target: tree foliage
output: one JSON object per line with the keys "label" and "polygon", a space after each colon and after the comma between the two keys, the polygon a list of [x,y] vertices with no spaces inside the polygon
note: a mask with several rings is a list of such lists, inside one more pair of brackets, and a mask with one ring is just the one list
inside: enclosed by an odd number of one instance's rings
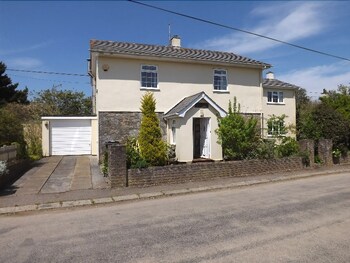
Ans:
{"label": "tree foliage", "polygon": [[85,97],[85,94],[82,92],[78,92],[70,90],[59,90],[55,87],[44,90],[37,92],[34,98],[32,103],[37,109],[40,115],[58,115],[75,116],[90,115],[92,112],[92,102],[90,97]]}
{"label": "tree foliage", "polygon": [[307,91],[303,88],[298,88],[295,93],[296,103],[296,132],[297,138],[299,138],[299,134],[301,117],[303,110],[309,106],[311,102],[310,97],[307,96]]}
{"label": "tree foliage", "polygon": [[218,142],[222,145],[224,157],[226,159],[235,160],[239,160],[244,159],[249,157],[255,149],[259,142],[260,137],[259,132],[257,128],[257,119],[253,117],[244,117],[240,112],[240,104],[237,105],[236,96],[234,99],[233,108],[231,101],[229,103],[227,116],[224,117],[218,120],[219,124],[219,128],[216,131],[218,138]]}
{"label": "tree foliage", "polygon": [[9,110],[5,107],[1,108],[0,109],[0,146],[5,145],[9,145],[15,142],[20,143],[18,144],[24,145],[23,131],[23,127],[20,118],[19,118],[17,113]]}
{"label": "tree foliage", "polygon": [[142,116],[141,125],[138,138],[139,147],[142,158],[148,163],[153,166],[165,165],[167,158],[167,147],[166,143],[162,140],[162,136],[158,117],[155,111],[156,107],[156,102],[152,93],[148,92],[142,97],[141,104],[141,108]]}
{"label": "tree foliage", "polygon": [[340,113],[347,119],[350,121],[350,87],[343,85],[339,85],[337,91],[324,91],[326,95],[320,98],[321,102],[325,104],[334,109]]}
{"label": "tree foliage", "polygon": [[320,138],[331,139],[333,140],[334,147],[341,148],[348,147],[349,143],[349,135],[350,123],[348,119],[342,114],[336,110],[328,104],[323,102],[319,103],[315,103],[303,112],[301,117],[300,130],[300,139],[310,139],[319,140]]}
{"label": "tree foliage", "polygon": [[28,87],[23,90],[17,90],[18,84],[19,83],[13,84],[12,85],[12,80],[5,73],[7,67],[4,63],[0,61],[0,106],[2,106],[7,103],[12,103],[14,102],[24,104],[28,104],[29,102],[27,98],[28,94]]}

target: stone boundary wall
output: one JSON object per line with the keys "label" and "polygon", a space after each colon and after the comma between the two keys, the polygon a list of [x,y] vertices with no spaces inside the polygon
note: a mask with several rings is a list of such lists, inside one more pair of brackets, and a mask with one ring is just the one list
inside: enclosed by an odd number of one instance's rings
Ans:
{"label": "stone boundary wall", "polygon": [[303,169],[302,158],[300,157],[289,157],[291,158],[286,158],[267,160],[251,160],[235,161],[215,162],[188,164],[171,165],[160,167],[153,167],[142,169],[128,169],[128,186],[135,187],[144,187],[165,184],[183,183],[191,181],[202,181],[214,178],[243,176],[264,174],[274,172],[280,172],[300,170]]}
{"label": "stone boundary wall", "polygon": [[10,185],[18,179],[28,170],[32,167],[32,162],[29,160],[17,160],[8,166],[8,173],[3,175],[0,175],[0,189],[4,188],[6,186]]}
{"label": "stone boundary wall", "polygon": [[17,146],[15,145],[12,145],[8,146],[4,146],[0,147],[0,161],[4,161],[9,162],[16,160],[17,156]]}

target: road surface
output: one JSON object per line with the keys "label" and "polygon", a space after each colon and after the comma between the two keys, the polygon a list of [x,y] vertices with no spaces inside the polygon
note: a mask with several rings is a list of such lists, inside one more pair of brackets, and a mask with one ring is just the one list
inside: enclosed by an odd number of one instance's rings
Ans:
{"label": "road surface", "polygon": [[336,174],[299,180],[268,184],[235,189],[150,200],[70,210],[62,210],[20,215],[0,217],[0,262],[224,262],[350,262],[350,174]]}

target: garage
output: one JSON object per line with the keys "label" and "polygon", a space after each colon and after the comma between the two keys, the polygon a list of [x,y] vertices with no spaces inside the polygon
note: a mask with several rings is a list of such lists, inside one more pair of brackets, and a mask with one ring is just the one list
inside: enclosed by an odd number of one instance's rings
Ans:
{"label": "garage", "polygon": [[95,127],[96,117],[42,117],[43,125],[43,152],[44,156],[59,155],[89,155],[94,154],[94,148]]}

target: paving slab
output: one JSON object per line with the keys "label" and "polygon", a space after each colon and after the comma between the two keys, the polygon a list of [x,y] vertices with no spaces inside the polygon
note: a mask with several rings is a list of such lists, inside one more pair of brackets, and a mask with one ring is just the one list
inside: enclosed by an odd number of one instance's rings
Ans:
{"label": "paving slab", "polygon": [[90,160],[89,156],[80,156],[76,158],[76,162],[71,186],[70,190],[90,189],[92,188],[91,173],[90,164]]}
{"label": "paving slab", "polygon": [[97,156],[90,156],[90,164],[91,174],[92,188],[95,189],[106,189],[110,187],[107,182],[106,178],[102,173],[99,166]]}
{"label": "paving slab", "polygon": [[74,156],[64,156],[59,163],[45,184],[42,188],[40,192],[43,193],[57,193],[66,192],[70,190],[71,184],[74,174],[74,169],[76,162],[76,157]]}
{"label": "paving slab", "polygon": [[50,176],[56,168],[61,161],[62,157],[55,157],[55,158],[43,160],[39,165],[42,164],[40,167],[36,168],[33,169],[33,171],[29,171],[26,175],[26,179],[20,183],[20,186],[16,193],[19,194],[37,194],[42,188]]}

